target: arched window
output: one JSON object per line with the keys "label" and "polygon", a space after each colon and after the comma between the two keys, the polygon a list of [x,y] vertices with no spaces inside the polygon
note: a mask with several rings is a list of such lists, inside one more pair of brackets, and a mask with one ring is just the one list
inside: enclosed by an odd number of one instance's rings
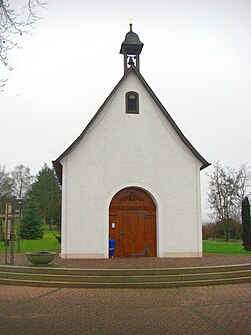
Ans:
{"label": "arched window", "polygon": [[139,94],[137,92],[131,91],[126,93],[126,113],[139,114]]}

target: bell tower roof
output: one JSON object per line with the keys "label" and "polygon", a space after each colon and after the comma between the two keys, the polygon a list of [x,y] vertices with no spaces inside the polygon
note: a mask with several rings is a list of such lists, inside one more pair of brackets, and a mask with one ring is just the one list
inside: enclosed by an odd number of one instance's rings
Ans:
{"label": "bell tower roof", "polygon": [[130,31],[126,34],[125,39],[121,46],[120,53],[121,54],[133,55],[140,54],[142,50],[144,44],[141,42],[138,36],[135,32],[132,31],[132,23],[130,23]]}
{"label": "bell tower roof", "polygon": [[141,42],[138,36],[135,32],[132,31],[132,23],[130,23],[130,31],[126,34],[125,39],[121,46],[120,53],[124,55],[124,72],[126,72],[129,67],[134,66],[136,67],[139,72],[139,56],[142,50],[144,44]]}

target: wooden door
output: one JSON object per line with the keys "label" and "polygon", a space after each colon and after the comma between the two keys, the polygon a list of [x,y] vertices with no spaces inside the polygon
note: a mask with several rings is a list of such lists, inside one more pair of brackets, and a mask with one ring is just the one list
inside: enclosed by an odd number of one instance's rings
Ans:
{"label": "wooden door", "polygon": [[115,239],[116,243],[114,257],[156,257],[156,207],[151,197],[147,193],[140,189],[134,188],[126,188],[116,194],[112,200],[110,205],[109,220],[109,238]]}

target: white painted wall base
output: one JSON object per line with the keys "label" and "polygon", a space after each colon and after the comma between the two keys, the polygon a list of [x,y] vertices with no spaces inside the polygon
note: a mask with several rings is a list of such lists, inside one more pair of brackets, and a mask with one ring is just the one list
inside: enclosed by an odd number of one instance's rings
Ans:
{"label": "white painted wall base", "polygon": [[[87,253],[81,254],[74,253],[70,254],[60,254],[60,258],[63,259],[107,259],[109,258],[104,256],[106,255],[100,254],[96,254],[92,253],[88,254]],[[202,257],[204,253],[200,252],[184,252],[176,253],[178,252],[174,253],[164,253],[164,257],[156,257],[159,258],[185,258]]]}
{"label": "white painted wall base", "polygon": [[167,252],[169,253],[164,253],[164,258],[185,258],[198,257],[202,257],[203,255],[203,253],[201,252],[169,252],[171,253]]}
{"label": "white painted wall base", "polygon": [[72,253],[69,253],[65,254],[60,254],[60,258],[65,259],[103,259],[108,258],[101,254],[92,253],[88,254],[86,253],[82,254]]}

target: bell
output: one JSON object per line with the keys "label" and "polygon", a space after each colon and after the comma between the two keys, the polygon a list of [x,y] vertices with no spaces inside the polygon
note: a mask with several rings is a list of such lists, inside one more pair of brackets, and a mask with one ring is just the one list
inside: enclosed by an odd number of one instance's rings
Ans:
{"label": "bell", "polygon": [[128,63],[129,67],[130,66],[134,65],[134,61],[133,57],[130,57]]}

